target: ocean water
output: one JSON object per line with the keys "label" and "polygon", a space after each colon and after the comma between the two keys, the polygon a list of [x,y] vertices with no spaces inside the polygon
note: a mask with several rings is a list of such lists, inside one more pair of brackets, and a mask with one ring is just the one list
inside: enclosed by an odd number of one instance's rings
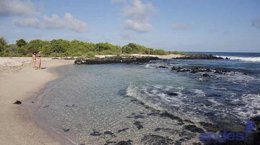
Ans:
{"label": "ocean water", "polygon": [[[130,141],[134,144],[147,144],[158,141],[167,140],[169,144],[177,143],[188,144],[199,142],[198,135],[203,132],[223,130],[236,131],[240,131],[244,129],[244,123],[252,116],[260,115],[260,54],[222,53],[215,53],[215,55],[229,57],[231,60],[179,60],[175,59],[162,61],[155,61],[145,64],[117,64],[95,65],[73,65],[60,67],[52,71],[57,71],[60,75],[59,79],[50,82],[40,95],[33,98],[26,103],[33,109],[34,117],[40,126],[43,126],[69,140],[73,144],[115,144],[121,141]],[[182,67],[187,68],[195,66],[213,70],[219,68],[229,70],[221,74],[213,71],[193,73],[172,71],[171,67]],[[206,73],[211,77],[202,77]]]}

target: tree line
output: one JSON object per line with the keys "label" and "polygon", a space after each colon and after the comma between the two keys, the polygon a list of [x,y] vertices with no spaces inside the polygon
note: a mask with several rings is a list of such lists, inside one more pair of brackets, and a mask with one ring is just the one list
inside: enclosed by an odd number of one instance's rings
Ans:
{"label": "tree line", "polygon": [[42,56],[55,57],[65,57],[69,56],[74,57],[74,56],[83,57],[93,57],[96,55],[110,55],[133,54],[145,54],[160,55],[164,55],[174,53],[179,53],[181,52],[164,51],[166,50],[160,49],[148,48],[144,46],[138,44],[132,43],[122,46],[115,45],[107,42],[103,43],[95,43],[73,40],[54,39],[50,41],[37,39],[38,40],[32,40],[28,42],[23,39],[16,40],[16,44],[8,44],[6,40],[2,36],[0,39],[0,56],[20,57],[21,56],[31,56],[32,53],[36,53],[40,52]]}

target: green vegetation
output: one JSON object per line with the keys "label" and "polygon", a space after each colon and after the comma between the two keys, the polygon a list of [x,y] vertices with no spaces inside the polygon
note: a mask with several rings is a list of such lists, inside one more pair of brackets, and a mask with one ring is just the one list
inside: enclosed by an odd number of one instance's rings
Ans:
{"label": "green vegetation", "polygon": [[158,49],[148,48],[139,44],[131,43],[121,47],[110,43],[96,43],[86,42],[75,40],[70,41],[61,39],[56,39],[49,41],[40,40],[38,39],[27,42],[23,39],[17,40],[15,44],[8,44],[4,38],[0,38],[0,56],[29,56],[33,53],[41,52],[41,55],[45,56],[56,57],[78,56],[81,57],[93,57],[96,55],[110,55],[133,54],[151,54],[155,55],[178,54],[182,54],[179,52],[174,52],[166,51],[162,49]]}

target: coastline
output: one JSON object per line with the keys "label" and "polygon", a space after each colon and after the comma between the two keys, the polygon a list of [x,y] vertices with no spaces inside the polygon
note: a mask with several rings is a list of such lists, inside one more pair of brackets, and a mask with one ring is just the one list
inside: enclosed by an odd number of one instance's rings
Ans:
{"label": "coastline", "polygon": [[[31,66],[30,62],[30,58],[8,58],[11,60],[11,64],[15,64],[8,66],[1,66],[0,77],[0,102],[1,106],[0,115],[1,115],[0,122],[0,144],[25,145],[58,145],[62,143],[58,139],[48,132],[45,131],[37,125],[37,124],[32,118],[32,114],[23,104],[19,105],[12,104],[17,100],[23,101],[33,96],[37,96],[47,83],[57,78],[59,76],[54,73],[49,71],[49,69],[65,65],[73,64],[73,60],[53,60],[49,58],[43,58],[43,67],[47,68],[40,70],[34,70]],[[5,58],[0,58],[0,60],[7,59]],[[19,63],[12,63],[14,61]]]}

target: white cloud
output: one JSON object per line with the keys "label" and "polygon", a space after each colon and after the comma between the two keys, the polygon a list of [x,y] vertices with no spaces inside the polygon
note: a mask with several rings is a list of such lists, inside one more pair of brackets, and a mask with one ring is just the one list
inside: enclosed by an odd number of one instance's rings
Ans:
{"label": "white cloud", "polygon": [[[125,8],[124,6],[123,12],[125,19],[124,24],[126,29],[135,31],[136,32],[147,32],[151,30],[152,29],[152,25],[149,21],[153,10],[154,10],[154,5],[153,7],[152,3],[145,3],[141,0],[131,0],[130,3],[125,3]],[[112,2],[118,1],[122,1],[121,2],[124,0],[112,0]]]}
{"label": "white cloud", "polygon": [[34,6],[31,1],[27,0],[0,0],[0,16],[30,16],[35,14],[36,12],[36,10]]}
{"label": "white cloud", "polygon": [[25,18],[18,20],[14,21],[17,26],[25,27],[29,27],[45,29],[64,29],[66,28],[72,30],[76,32],[85,32],[87,28],[87,24],[84,22],[73,17],[72,14],[68,13],[64,13],[66,14],[62,17],[58,16],[59,15],[54,14],[50,16],[43,16],[43,18],[42,19],[36,18]]}
{"label": "white cloud", "polygon": [[172,25],[172,29],[177,30],[184,30],[191,29],[191,26],[187,24],[183,23],[175,23]]}
{"label": "white cloud", "polygon": [[260,18],[258,19],[256,19],[252,21],[252,26],[256,28],[260,29]]}

